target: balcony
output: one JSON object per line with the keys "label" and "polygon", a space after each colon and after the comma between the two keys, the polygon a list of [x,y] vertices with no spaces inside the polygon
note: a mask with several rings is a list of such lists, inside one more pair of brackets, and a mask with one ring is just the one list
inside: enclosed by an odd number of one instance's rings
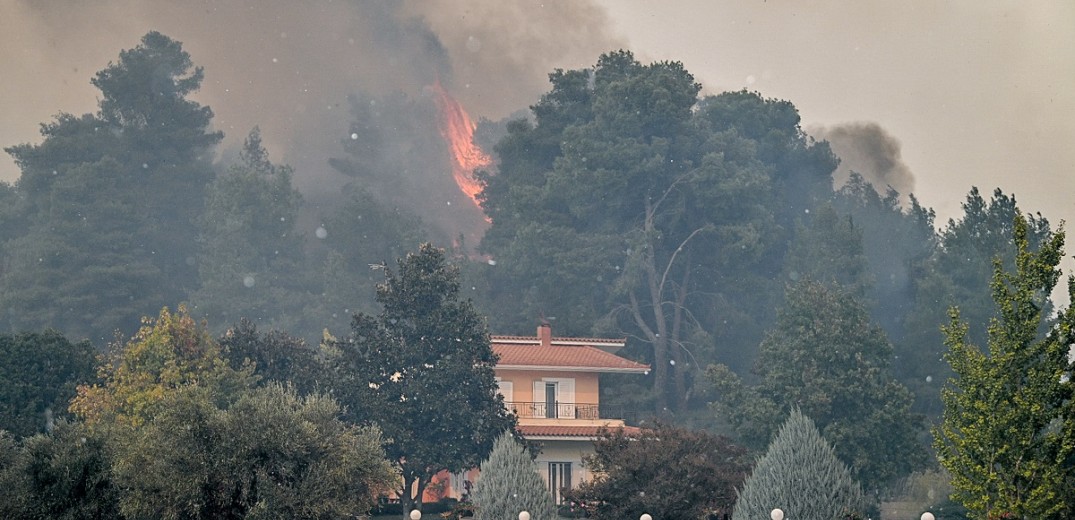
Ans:
{"label": "balcony", "polygon": [[577,419],[584,419],[593,420],[600,419],[599,406],[595,404],[580,403],[514,402],[506,402],[506,407],[521,418]]}
{"label": "balcony", "polygon": [[599,420],[601,419],[620,420],[630,425],[640,425],[653,416],[651,411],[628,410],[621,406],[612,406],[589,403],[574,403],[518,402],[505,402],[507,409],[513,412],[519,418]]}

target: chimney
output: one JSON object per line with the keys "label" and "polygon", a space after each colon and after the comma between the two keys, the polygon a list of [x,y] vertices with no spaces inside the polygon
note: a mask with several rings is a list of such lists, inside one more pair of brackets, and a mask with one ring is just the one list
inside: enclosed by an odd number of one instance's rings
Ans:
{"label": "chimney", "polygon": [[539,338],[540,346],[545,347],[551,346],[551,325],[548,323],[541,323],[537,328],[537,337]]}

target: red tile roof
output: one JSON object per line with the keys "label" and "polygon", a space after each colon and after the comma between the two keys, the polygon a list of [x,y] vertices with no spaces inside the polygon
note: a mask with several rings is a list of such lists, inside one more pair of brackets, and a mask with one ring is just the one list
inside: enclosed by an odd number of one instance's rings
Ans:
{"label": "red tile roof", "polygon": [[610,429],[622,429],[627,435],[636,435],[642,432],[640,428],[631,426],[615,427],[587,426],[536,425],[517,425],[517,430],[524,438],[539,437],[581,437],[589,439],[599,436],[602,431],[606,431]]}
{"label": "red tile roof", "polygon": [[532,370],[543,369],[550,370],[618,373],[644,373],[649,370],[649,366],[629,360],[588,345],[568,346],[559,345],[543,346],[536,344],[508,344],[500,342],[494,336],[492,347],[495,353],[499,356],[498,369]]}

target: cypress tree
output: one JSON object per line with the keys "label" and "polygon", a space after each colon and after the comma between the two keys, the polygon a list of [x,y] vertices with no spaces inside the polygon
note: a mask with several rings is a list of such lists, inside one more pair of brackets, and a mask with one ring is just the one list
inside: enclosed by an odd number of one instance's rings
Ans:
{"label": "cypress tree", "polygon": [[833,447],[822,438],[813,421],[796,408],[778,432],[746,481],[739,495],[732,520],[767,518],[774,508],[782,508],[787,518],[799,520],[830,520],[863,513],[865,501],[859,484],[853,479],[849,468],[836,457]]}
{"label": "cypress tree", "polygon": [[476,508],[476,520],[510,520],[516,518],[520,511],[529,511],[531,520],[554,520],[557,516],[552,497],[542,477],[537,473],[535,464],[524,447],[518,444],[509,432],[505,432],[496,441],[488,459],[480,465],[481,474],[475,485],[473,493],[473,501]]}

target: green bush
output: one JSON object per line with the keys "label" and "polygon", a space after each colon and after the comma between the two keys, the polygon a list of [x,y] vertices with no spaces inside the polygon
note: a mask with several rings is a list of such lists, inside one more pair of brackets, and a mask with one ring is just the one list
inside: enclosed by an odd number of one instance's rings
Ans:
{"label": "green bush", "polygon": [[860,486],[851,476],[850,469],[836,457],[833,447],[822,438],[812,420],[795,409],[771,442],[765,454],[760,458],[751,475],[745,482],[731,520],[746,520],[768,518],[773,508],[780,508],[785,512],[786,518],[801,520],[830,520],[838,518],[864,518],[866,510],[865,500]]}

